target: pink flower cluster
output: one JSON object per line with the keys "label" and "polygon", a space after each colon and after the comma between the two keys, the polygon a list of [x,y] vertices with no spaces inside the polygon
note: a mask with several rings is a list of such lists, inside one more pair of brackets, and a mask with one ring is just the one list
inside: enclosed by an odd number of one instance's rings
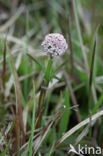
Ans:
{"label": "pink flower cluster", "polygon": [[43,46],[46,53],[53,56],[61,55],[67,50],[68,46],[65,39],[63,35],[56,33],[52,33],[50,34],[49,34],[45,36],[45,40],[43,41],[41,45]]}

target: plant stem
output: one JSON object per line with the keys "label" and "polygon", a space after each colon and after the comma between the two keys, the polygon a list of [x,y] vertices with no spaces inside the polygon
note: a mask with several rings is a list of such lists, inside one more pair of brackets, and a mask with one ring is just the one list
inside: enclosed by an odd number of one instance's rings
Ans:
{"label": "plant stem", "polygon": [[52,62],[52,58],[50,58],[47,65],[46,71],[44,75],[44,79],[41,86],[43,86],[41,88],[41,92],[40,93],[38,105],[37,114],[36,128],[39,128],[41,123],[42,115],[44,111],[45,96],[46,94],[47,87],[48,87],[51,76]]}

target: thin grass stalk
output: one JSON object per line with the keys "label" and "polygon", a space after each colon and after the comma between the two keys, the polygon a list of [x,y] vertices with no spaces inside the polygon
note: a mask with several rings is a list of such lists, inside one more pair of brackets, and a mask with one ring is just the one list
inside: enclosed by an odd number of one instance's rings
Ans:
{"label": "thin grass stalk", "polygon": [[36,103],[35,99],[36,101],[35,96],[35,88],[33,92],[34,96],[33,94],[34,98],[33,111],[32,119],[32,123],[31,134],[29,148],[29,156],[33,156],[32,155],[33,141],[34,132],[35,124],[35,113]]}

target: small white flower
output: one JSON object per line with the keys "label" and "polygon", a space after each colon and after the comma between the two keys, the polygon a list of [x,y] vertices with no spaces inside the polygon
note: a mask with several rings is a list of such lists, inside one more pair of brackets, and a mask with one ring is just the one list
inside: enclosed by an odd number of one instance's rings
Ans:
{"label": "small white flower", "polygon": [[52,33],[50,34],[49,34],[45,36],[45,40],[43,41],[41,45],[43,46],[46,53],[53,56],[61,55],[67,50],[68,46],[65,39],[63,35],[56,33]]}

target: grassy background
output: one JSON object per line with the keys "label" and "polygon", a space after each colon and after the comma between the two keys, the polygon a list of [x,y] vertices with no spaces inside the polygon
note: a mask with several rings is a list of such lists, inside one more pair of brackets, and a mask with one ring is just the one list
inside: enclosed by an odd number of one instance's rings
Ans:
{"label": "grassy background", "polygon": [[[103,117],[102,117],[90,122],[84,127],[79,128],[76,132],[71,135],[67,135],[62,143],[59,139],[67,132],[82,121],[89,117],[91,119],[93,115],[102,109],[103,105],[103,52],[102,54],[103,46],[103,21],[102,23],[103,15],[103,4],[102,0],[91,0],[87,1],[77,0],[9,0],[0,0],[0,156],[11,155],[27,155],[31,156],[34,155],[41,156],[39,155],[50,156],[50,155],[57,156],[66,156],[68,152],[69,146],[71,144],[76,146],[78,144],[92,146],[94,147],[99,146],[103,149]],[[41,44],[46,34],[50,33],[62,33],[66,39],[69,47],[65,54],[61,57],[54,57],[52,69],[50,74],[47,65],[49,59],[43,51]],[[49,81],[49,85],[44,86],[45,73],[47,73],[46,77]],[[38,107],[41,99],[43,104],[41,107]]]}

